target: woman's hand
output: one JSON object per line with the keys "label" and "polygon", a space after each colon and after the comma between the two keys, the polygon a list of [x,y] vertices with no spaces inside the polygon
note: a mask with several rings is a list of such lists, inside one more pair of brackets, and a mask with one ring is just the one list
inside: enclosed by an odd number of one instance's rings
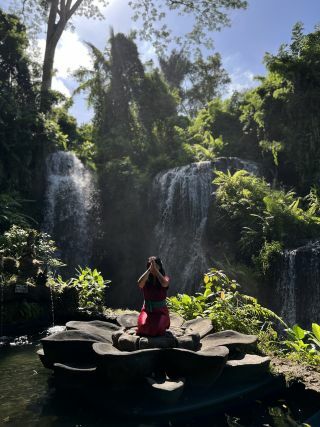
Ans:
{"label": "woman's hand", "polygon": [[150,271],[153,275],[156,275],[158,271],[155,261],[156,260],[151,260]]}

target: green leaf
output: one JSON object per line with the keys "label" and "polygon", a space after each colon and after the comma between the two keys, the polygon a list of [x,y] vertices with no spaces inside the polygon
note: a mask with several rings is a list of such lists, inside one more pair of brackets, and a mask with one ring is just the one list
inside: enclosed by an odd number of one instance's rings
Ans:
{"label": "green leaf", "polygon": [[293,331],[295,335],[298,340],[302,340],[305,336],[307,331],[303,329],[298,325],[297,324],[292,327],[292,331]]}
{"label": "green leaf", "polygon": [[315,336],[316,337],[319,342],[320,340],[320,325],[315,323],[312,323],[312,331]]}

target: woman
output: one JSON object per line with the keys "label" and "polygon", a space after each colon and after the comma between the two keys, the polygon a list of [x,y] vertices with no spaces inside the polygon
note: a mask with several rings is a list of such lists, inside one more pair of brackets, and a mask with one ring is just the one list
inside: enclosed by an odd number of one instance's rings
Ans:
{"label": "woman", "polygon": [[159,336],[164,335],[166,330],[170,327],[170,321],[168,309],[166,303],[167,290],[169,285],[169,278],[165,274],[160,258],[152,256],[148,258],[147,269],[138,280],[138,285],[143,292],[144,298],[144,303],[138,319],[138,323],[137,334],[143,336]]}

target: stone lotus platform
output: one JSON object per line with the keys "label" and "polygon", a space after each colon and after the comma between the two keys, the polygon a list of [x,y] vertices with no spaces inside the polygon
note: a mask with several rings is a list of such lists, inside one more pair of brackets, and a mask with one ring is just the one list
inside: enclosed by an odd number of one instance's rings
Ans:
{"label": "stone lotus platform", "polygon": [[[69,388],[98,383],[115,387],[130,387],[140,384],[149,389],[151,395],[165,402],[173,402],[180,398],[186,386],[200,390],[206,390],[213,387],[216,381],[220,378],[230,382],[250,377],[257,378],[267,374],[270,360],[269,358],[245,354],[256,344],[257,336],[243,334],[233,331],[226,331],[214,333],[210,319],[196,319],[187,321],[175,314],[170,314],[171,326],[163,337],[141,337],[136,335],[137,314],[124,314],[117,318],[118,325],[102,321],[71,321],[66,324],[67,331],[55,333],[41,340],[43,348],[38,354],[44,366],[53,370],[56,379],[63,384],[64,379]],[[237,348],[237,359],[232,355]],[[242,354],[240,358],[239,348]]]}

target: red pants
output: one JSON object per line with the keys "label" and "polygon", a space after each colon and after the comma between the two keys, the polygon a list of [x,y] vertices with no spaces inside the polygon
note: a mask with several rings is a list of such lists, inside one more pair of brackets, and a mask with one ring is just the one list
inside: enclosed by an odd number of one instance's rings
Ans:
{"label": "red pants", "polygon": [[170,327],[170,321],[168,307],[156,308],[151,312],[147,312],[143,306],[138,319],[138,326],[136,334],[144,336],[159,336],[164,335],[166,330]]}

